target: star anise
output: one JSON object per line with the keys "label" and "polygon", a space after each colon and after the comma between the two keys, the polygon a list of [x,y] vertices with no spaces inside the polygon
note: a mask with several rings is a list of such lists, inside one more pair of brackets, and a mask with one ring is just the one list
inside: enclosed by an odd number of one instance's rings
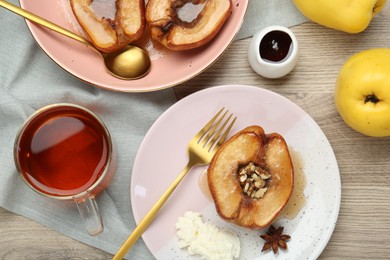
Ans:
{"label": "star anise", "polygon": [[260,236],[263,239],[267,241],[264,245],[262,249],[262,252],[270,249],[271,247],[275,255],[278,251],[279,247],[285,250],[287,249],[287,245],[286,240],[289,240],[291,237],[288,235],[283,234],[284,227],[280,226],[276,229],[273,225],[271,225],[268,231],[264,234]]}

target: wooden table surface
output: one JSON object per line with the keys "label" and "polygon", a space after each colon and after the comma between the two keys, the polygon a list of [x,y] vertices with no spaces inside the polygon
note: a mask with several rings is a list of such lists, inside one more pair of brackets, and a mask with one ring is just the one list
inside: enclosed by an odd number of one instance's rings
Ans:
{"label": "wooden table surface", "polygon": [[[300,44],[301,55],[297,67],[286,77],[276,80],[265,79],[255,74],[249,66],[246,56],[249,39],[240,40],[233,43],[219,60],[196,78],[174,88],[178,99],[204,88],[227,84],[244,84],[263,87],[285,96],[303,108],[320,126],[332,145],[339,165],[342,187],[341,209],[336,227],[329,243],[321,255],[321,259],[390,259],[390,138],[373,138],[361,135],[348,127],[342,120],[335,109],[333,98],[336,77],[341,66],[349,56],[364,49],[380,47],[390,47],[390,21],[378,16],[366,31],[357,35],[351,35],[322,27],[312,23],[306,23],[292,28]],[[75,241],[25,218],[0,209],[0,259],[110,259],[112,255]]]}

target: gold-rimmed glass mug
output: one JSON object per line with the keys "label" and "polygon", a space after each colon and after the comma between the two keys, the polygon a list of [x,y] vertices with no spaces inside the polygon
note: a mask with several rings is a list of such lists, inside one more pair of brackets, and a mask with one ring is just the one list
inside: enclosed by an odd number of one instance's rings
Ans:
{"label": "gold-rimmed glass mug", "polygon": [[108,186],[111,181],[115,166],[113,148],[111,136],[106,126],[100,118],[90,110],[79,105],[67,103],[60,103],[46,106],[38,110],[29,117],[20,128],[15,139],[14,150],[15,165],[20,175],[27,185],[35,191],[44,196],[59,200],[75,201],[89,235],[97,235],[103,231],[103,222],[96,203],[95,196]]}

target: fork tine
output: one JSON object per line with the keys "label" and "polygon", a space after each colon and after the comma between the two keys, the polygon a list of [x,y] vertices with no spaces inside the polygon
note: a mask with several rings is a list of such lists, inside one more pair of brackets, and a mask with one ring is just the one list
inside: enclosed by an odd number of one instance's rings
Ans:
{"label": "fork tine", "polygon": [[[222,125],[215,134],[214,136],[208,136],[208,138],[207,143],[208,141],[207,147],[207,151],[210,151],[211,149],[214,145],[216,140],[219,139],[220,136],[222,132],[226,126],[228,122],[229,122],[233,115],[234,114],[230,114],[228,118],[226,119]],[[228,111],[225,112],[225,113],[226,114]],[[223,119],[222,117],[220,121]],[[211,138],[212,137],[214,138]]]}
{"label": "fork tine", "polygon": [[228,110],[224,112],[224,113],[213,126],[209,128],[209,130],[205,134],[202,139],[197,142],[203,147],[207,147],[206,146],[210,139],[214,134],[217,128],[225,117],[228,112]]}
{"label": "fork tine", "polygon": [[213,125],[213,124],[225,108],[223,106],[223,108],[219,110],[215,116],[197,133],[194,138],[196,141],[197,139],[197,143],[199,143],[205,135],[210,129]]}
{"label": "fork tine", "polygon": [[225,140],[227,136],[230,131],[236,120],[236,117],[234,117],[227,129],[224,131],[222,135],[221,134],[222,132],[225,128],[227,124],[230,120],[232,118],[233,114],[230,114],[229,118],[227,119],[223,125],[219,130],[213,137],[209,144],[209,146],[207,150],[212,153],[215,153],[216,151],[221,145]]}

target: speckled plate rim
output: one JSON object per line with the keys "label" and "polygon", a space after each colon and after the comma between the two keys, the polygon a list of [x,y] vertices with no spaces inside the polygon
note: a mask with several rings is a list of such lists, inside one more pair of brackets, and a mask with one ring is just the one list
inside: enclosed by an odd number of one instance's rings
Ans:
{"label": "speckled plate rim", "polygon": [[[221,30],[213,40],[204,46],[193,50],[182,52],[167,52],[160,58],[152,61],[151,71],[144,77],[140,79],[127,81],[118,79],[107,72],[99,55],[87,47],[73,40],[41,27],[31,22],[27,21],[28,28],[39,45],[46,54],[56,63],[65,70],[79,79],[91,85],[113,91],[126,92],[149,92],[164,89],[178,85],[198,75],[214,63],[226,50],[232,42],[235,36],[241,27],[248,5],[248,0],[233,0],[233,10],[231,15]],[[41,16],[57,24],[73,31],[79,30],[75,24],[75,19],[69,5],[66,4],[66,0],[19,0],[22,8]]]}
{"label": "speckled plate rim", "polygon": [[261,253],[262,242],[259,238],[259,232],[244,230],[223,221],[217,216],[213,205],[201,192],[198,183],[199,175],[204,168],[195,168],[185,178],[160,212],[158,216],[143,235],[143,239],[154,256],[158,259],[165,259],[175,257],[179,259],[187,259],[187,255],[177,248],[177,238],[175,234],[175,222],[188,210],[201,212],[208,221],[217,225],[237,232],[243,240],[242,255],[239,259],[317,259],[328,243],[337,222],[341,200],[341,185],[339,169],[332,147],[322,130],[308,114],[293,102],[278,94],[260,87],[236,85],[228,85],[209,88],[195,93],[176,103],[160,116],[147,133],[136,155],[132,174],[130,193],[133,212],[137,224],[186,164],[187,160],[185,149],[188,141],[211,116],[222,107],[226,107],[239,117],[231,132],[234,133],[251,124],[260,124],[267,133],[278,132],[284,136],[290,148],[300,152],[305,163],[305,172],[307,183],[305,190],[307,204],[293,220],[279,220],[277,224],[285,226],[285,232],[292,236],[288,251],[274,255],[270,253]]}

